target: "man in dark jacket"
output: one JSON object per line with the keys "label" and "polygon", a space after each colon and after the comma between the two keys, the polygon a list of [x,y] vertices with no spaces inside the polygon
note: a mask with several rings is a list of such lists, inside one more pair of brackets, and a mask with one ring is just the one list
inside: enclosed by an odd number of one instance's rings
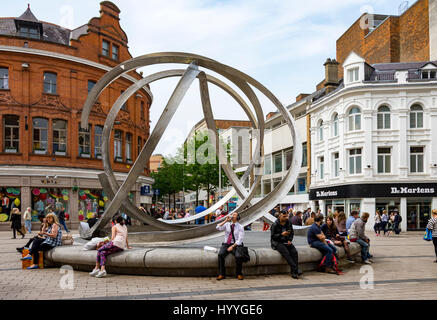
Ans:
{"label": "man in dark jacket", "polygon": [[294,235],[293,227],[289,220],[289,214],[285,211],[281,211],[278,218],[271,227],[271,245],[272,249],[276,250],[285,258],[291,269],[291,276],[296,279],[298,279],[298,276],[302,274],[298,267],[298,253],[292,242]]}
{"label": "man in dark jacket", "polygon": [[293,225],[302,226],[302,213],[301,211],[297,211],[295,215],[292,217],[290,217],[290,221],[292,224]]}
{"label": "man in dark jacket", "polygon": [[395,211],[394,224],[393,231],[394,229],[395,234],[399,234],[401,231],[400,225],[402,221],[402,220],[401,216],[400,216],[398,211]]}

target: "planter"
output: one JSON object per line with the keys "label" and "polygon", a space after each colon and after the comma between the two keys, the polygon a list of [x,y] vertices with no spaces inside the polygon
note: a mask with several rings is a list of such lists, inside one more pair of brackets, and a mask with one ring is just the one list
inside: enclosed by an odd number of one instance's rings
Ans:
{"label": "planter", "polygon": [[89,153],[82,153],[81,152],[80,157],[85,158],[90,158],[91,157]]}
{"label": "planter", "polygon": [[17,153],[17,149],[13,148],[6,148],[5,151],[5,153]]}
{"label": "planter", "polygon": [[66,156],[66,152],[64,151],[57,151],[56,150],[55,155],[60,156]]}
{"label": "planter", "polygon": [[123,162],[123,159],[120,157],[116,157],[115,160],[115,162]]}
{"label": "planter", "polygon": [[47,150],[41,149],[35,149],[34,152],[36,154],[43,155],[47,154]]}
{"label": "planter", "polygon": [[101,154],[97,154],[96,157],[96,159],[102,159],[102,155]]}

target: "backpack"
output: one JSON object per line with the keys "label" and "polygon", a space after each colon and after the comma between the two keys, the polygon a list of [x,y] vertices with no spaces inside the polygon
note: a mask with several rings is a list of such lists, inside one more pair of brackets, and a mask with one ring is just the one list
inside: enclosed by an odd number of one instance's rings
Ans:
{"label": "backpack", "polygon": [[338,264],[338,262],[336,257],[333,253],[332,255],[332,266],[327,266],[326,263],[326,256],[324,256],[320,263],[318,267],[318,270],[325,273],[326,267],[332,267],[338,275],[343,274],[343,272],[339,269]]}

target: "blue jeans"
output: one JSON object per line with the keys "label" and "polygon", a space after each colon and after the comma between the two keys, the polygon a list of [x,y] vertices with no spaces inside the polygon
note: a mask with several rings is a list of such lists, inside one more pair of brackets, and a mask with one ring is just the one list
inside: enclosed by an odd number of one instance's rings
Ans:
{"label": "blue jeans", "polygon": [[319,250],[325,258],[325,265],[328,267],[332,267],[333,265],[332,259],[332,255],[336,253],[337,251],[338,250],[334,246],[330,244],[326,244],[320,241],[313,241],[310,246]]}
{"label": "blue jeans", "polygon": [[365,241],[361,239],[357,239],[357,241],[356,242],[360,244],[361,248],[361,257],[363,261],[365,261],[371,257],[370,253],[369,252],[369,244]]}
{"label": "blue jeans", "polygon": [[25,228],[26,228],[28,233],[31,233],[31,220],[25,220]]}
{"label": "blue jeans", "polygon": [[60,223],[64,228],[67,233],[69,232],[65,223],[65,220],[59,220]]}

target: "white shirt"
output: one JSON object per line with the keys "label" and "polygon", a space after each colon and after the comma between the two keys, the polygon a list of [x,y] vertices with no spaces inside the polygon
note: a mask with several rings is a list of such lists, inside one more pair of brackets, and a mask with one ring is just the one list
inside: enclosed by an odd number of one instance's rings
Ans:
{"label": "white shirt", "polygon": [[[244,229],[242,225],[241,225],[237,222],[234,227],[234,231],[235,242],[237,245],[241,245],[243,243],[244,233]],[[226,230],[225,231],[225,236],[224,243],[227,243],[229,236],[231,233],[231,228],[232,222],[226,222],[225,224],[221,226],[217,225],[216,229],[220,231]],[[235,243],[234,242],[234,240],[232,237],[231,239],[231,244]]]}

